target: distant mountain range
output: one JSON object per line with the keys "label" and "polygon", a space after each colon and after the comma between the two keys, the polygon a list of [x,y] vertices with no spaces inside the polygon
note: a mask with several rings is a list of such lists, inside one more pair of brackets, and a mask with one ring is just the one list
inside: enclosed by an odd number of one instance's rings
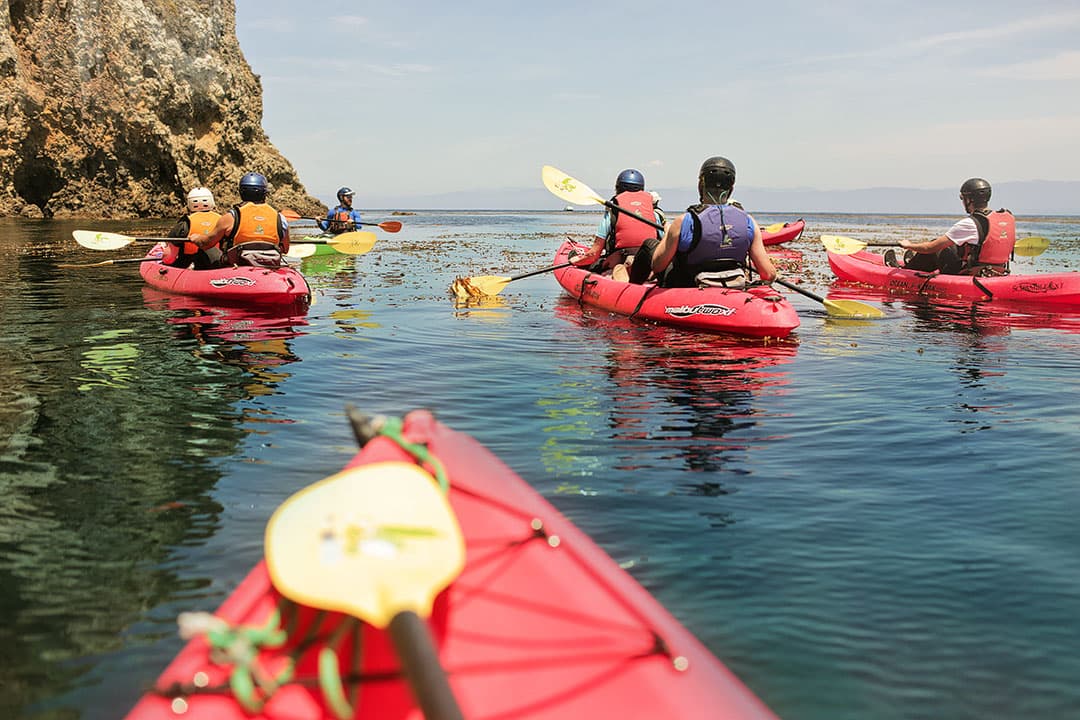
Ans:
{"label": "distant mountain range", "polygon": [[[770,214],[833,213],[927,214],[954,215],[962,211],[958,197],[958,187],[933,189],[897,188],[884,187],[848,190],[818,190],[810,188],[775,189],[738,186],[735,195],[748,210]],[[498,210],[562,210],[565,204],[541,187],[537,188],[455,192],[418,196],[357,196],[358,207],[395,209]],[[992,204],[995,208],[1005,206],[1019,216],[1048,215],[1080,215],[1080,181],[1021,181],[995,184]],[[663,199],[662,206],[669,210],[680,210],[696,200],[696,188],[659,188]]]}

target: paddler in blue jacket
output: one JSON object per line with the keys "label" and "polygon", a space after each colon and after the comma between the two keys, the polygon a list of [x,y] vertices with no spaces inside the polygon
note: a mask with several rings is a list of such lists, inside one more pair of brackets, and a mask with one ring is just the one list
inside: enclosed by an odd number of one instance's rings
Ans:
{"label": "paddler in blue jacket", "polygon": [[318,221],[318,225],[322,231],[338,234],[359,230],[362,223],[361,212],[352,208],[354,192],[350,187],[341,187],[337,192],[339,205],[329,210],[326,218]]}
{"label": "paddler in blue jacket", "polygon": [[737,288],[746,282],[745,276],[740,279],[740,270],[745,268],[748,257],[764,281],[770,282],[780,276],[765,249],[758,226],[753,218],[740,207],[729,202],[736,178],[735,166],[726,158],[717,156],[706,159],[700,168],[698,184],[700,204],[692,206],[668,225],[662,239],[652,248],[652,243],[647,244],[631,268],[631,282],[643,282],[647,279],[650,263],[646,261],[651,254],[651,269],[664,287],[689,287],[718,284]]}

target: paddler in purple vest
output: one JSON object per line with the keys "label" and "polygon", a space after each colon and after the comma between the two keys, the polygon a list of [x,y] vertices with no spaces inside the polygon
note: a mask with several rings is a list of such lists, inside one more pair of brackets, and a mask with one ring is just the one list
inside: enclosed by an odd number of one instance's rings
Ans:
{"label": "paddler in purple vest", "polygon": [[736,282],[741,270],[745,269],[748,257],[763,280],[771,283],[779,274],[768,256],[761,238],[761,232],[753,218],[739,206],[729,203],[736,177],[735,167],[727,158],[717,156],[706,159],[700,168],[698,184],[700,204],[689,207],[686,212],[668,225],[665,232],[653,250],[648,243],[632,266],[630,282],[645,282],[650,268],[663,287],[690,287],[713,284],[713,278],[728,277],[732,286],[742,285],[744,278]]}
{"label": "paddler in purple vest", "polygon": [[645,191],[645,180],[643,174],[635,169],[625,169],[617,176],[614,195],[610,201],[627,212],[617,211],[607,208],[597,228],[592,246],[583,255],[572,250],[567,259],[579,266],[586,266],[594,272],[603,273],[609,272],[612,279],[626,282],[629,277],[629,268],[637,251],[646,240],[656,240],[659,232],[650,225],[630,217],[628,213],[633,213],[653,223],[663,223],[663,216],[657,212],[656,201],[653,194]]}
{"label": "paddler in purple vest", "polygon": [[[1005,209],[990,211],[989,205],[992,189],[989,182],[981,178],[972,178],[965,181],[960,188],[960,198],[968,216],[958,221],[942,236],[926,242],[899,241],[900,246],[912,252],[906,254],[904,268],[925,271],[939,271],[944,274],[959,275],[994,276],[1009,274],[1009,263],[1016,240],[1015,220],[1011,212]],[[888,250],[885,255],[886,264],[900,268],[894,251]]]}

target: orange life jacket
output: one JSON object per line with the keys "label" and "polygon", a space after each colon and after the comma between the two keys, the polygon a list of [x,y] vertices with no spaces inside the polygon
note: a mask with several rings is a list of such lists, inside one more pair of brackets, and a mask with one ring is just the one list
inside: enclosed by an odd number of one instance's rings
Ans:
{"label": "orange life jacket", "polygon": [[237,246],[252,243],[264,243],[273,245],[284,252],[280,230],[282,224],[278,212],[266,203],[245,202],[230,209],[234,219],[233,229],[222,240],[221,249],[224,253]]}
{"label": "orange life jacket", "polygon": [[[189,224],[189,236],[194,233],[209,234],[213,231],[220,216],[220,214],[210,211],[200,211],[198,212],[190,213],[187,217]],[[182,246],[182,253],[186,255],[193,255],[200,250],[194,243],[186,242]]]}

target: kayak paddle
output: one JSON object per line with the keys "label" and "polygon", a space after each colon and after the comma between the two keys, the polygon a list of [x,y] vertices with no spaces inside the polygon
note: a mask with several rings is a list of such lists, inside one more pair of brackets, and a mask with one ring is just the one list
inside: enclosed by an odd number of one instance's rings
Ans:
{"label": "kayak paddle", "polygon": [[[358,255],[365,254],[372,250],[377,240],[376,235],[369,231],[354,231],[324,238],[305,238],[303,242],[296,245],[310,245],[313,253],[315,245],[324,244],[330,246],[336,251],[343,254]],[[289,248],[291,254],[293,245]]]}
{"label": "kayak paddle", "polygon": [[447,499],[430,474],[415,464],[397,461],[376,463],[343,471],[295,493],[276,510],[268,522],[265,538],[266,563],[273,586],[285,597],[311,607],[350,614],[377,628],[387,628],[424,719],[462,719],[424,618],[429,618],[435,597],[462,572],[466,560],[463,535]]}
{"label": "kayak paddle", "polygon": [[[868,247],[898,247],[897,242],[866,242],[843,236],[825,234],[821,236],[821,242],[827,250],[836,254],[849,255],[860,251]],[[1031,257],[1041,255],[1049,247],[1049,239],[1034,236],[1017,239],[1014,246],[1014,253],[1019,256],[1026,256]]]}
{"label": "kayak paddle", "polygon": [[566,262],[541,269],[509,277],[503,276],[477,276],[455,280],[452,287],[459,297],[469,297],[482,295],[491,296],[499,294],[505,287],[510,282],[572,266],[574,263]]}
{"label": "kayak paddle", "polygon": [[[392,233],[399,232],[402,228],[402,223],[399,221],[386,221],[378,223],[361,222],[360,225],[367,226],[375,226],[387,232]],[[300,219],[317,222],[327,219],[306,216],[302,216],[295,211],[286,209],[281,211],[281,215],[291,222]]]}
{"label": "kayak paddle", "polygon": [[146,242],[150,243],[165,242],[175,243],[184,242],[185,238],[147,237],[134,237],[120,234],[101,231],[81,230],[74,230],[72,234],[77,243],[84,247],[95,250],[116,250],[136,242]]}
{"label": "kayak paddle", "polygon": [[57,267],[62,268],[80,268],[95,267],[131,263],[138,263],[151,261],[155,262],[160,258],[152,257],[141,257],[137,258],[129,258],[108,260],[94,263],[74,264],[58,264]]}
{"label": "kayak paddle", "polygon": [[[619,207],[612,202],[604,200],[589,187],[551,166],[544,166],[542,170],[542,179],[545,186],[552,193],[568,202],[581,205],[597,203],[619,212]],[[884,317],[884,312],[873,306],[853,300],[830,301],[777,277],[771,281],[823,304],[830,316],[849,318],[875,318]],[[632,213],[625,213],[663,232],[663,226]]]}

